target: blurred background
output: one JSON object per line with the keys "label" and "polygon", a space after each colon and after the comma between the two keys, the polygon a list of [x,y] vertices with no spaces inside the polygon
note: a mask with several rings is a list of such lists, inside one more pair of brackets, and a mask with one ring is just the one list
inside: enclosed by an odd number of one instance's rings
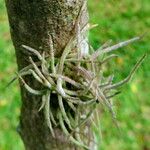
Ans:
{"label": "blurred background", "polygon": [[[101,119],[100,120],[99,126],[101,130],[95,128],[94,131],[96,135],[97,141],[99,144],[99,149],[104,150],[150,150],[150,56],[149,58],[150,50],[150,46],[149,42],[150,38],[149,30],[150,32],[150,1],[148,0],[107,0],[89,0],[90,23],[99,25],[98,27],[90,31],[90,42],[95,49],[110,39],[115,43],[125,40],[144,33],[148,33],[143,40],[114,52],[120,56],[119,58],[112,60],[109,66],[109,71],[115,74],[114,82],[118,81],[126,77],[135,63],[145,52],[149,55],[136,73],[130,83],[121,88],[121,94],[114,98],[114,103],[117,114],[117,118],[122,134],[119,134],[118,130],[112,122],[110,114],[106,113],[100,114]],[[14,74],[17,69],[14,49],[11,42],[7,17],[4,0],[0,0],[0,150],[24,150],[22,141],[16,131],[16,128],[19,122],[19,118],[21,102],[18,85],[15,83],[5,90],[5,86]]]}

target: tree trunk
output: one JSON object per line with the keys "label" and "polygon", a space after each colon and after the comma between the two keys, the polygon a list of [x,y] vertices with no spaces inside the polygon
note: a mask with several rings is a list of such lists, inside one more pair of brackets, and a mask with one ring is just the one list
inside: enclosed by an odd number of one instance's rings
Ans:
{"label": "tree trunk", "polygon": [[[36,49],[41,52],[45,51],[49,54],[49,32],[52,36],[52,39],[54,43],[55,56],[60,58],[63,49],[74,32],[75,23],[80,11],[83,4],[84,0],[6,0],[6,6],[7,8],[11,34],[16,53],[18,68],[20,70],[30,64],[28,59],[29,55],[20,45],[27,45]],[[54,128],[56,136],[55,138],[52,137],[48,128],[44,121],[44,117],[42,111],[38,112],[41,102],[41,96],[34,96],[27,92],[25,88],[20,84],[21,89],[22,103],[21,113],[20,120],[20,129],[19,131],[25,146],[25,150],[66,150],[79,149],[74,145],[70,143],[59,127]],[[83,28],[87,24],[88,20],[87,9],[85,8],[81,15],[79,23],[80,28]],[[36,89],[40,86],[38,84],[31,76],[27,76],[25,79],[27,83]],[[85,41],[87,37],[83,36],[78,38],[82,39],[81,50],[86,47],[86,52],[88,49]],[[52,97],[53,100],[56,100],[56,97]],[[55,110],[55,104],[53,107]]]}

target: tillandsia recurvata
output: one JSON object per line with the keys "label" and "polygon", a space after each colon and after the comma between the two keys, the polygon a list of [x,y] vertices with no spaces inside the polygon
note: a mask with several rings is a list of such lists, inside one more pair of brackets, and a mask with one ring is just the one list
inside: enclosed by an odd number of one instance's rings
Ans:
{"label": "tillandsia recurvata", "polygon": [[[66,45],[60,58],[55,58],[54,52],[54,48],[53,44],[52,35],[49,34],[50,51],[50,55],[48,56],[43,52],[42,54],[37,50],[30,47],[26,45],[22,45],[23,48],[31,53],[37,57],[38,61],[34,62],[32,57],[29,57],[30,65],[24,68],[17,73],[17,75],[10,83],[19,78],[23,84],[26,90],[32,94],[41,96],[41,105],[39,110],[44,112],[45,121],[50,130],[53,137],[56,137],[53,128],[56,126],[60,126],[62,130],[66,135],[71,142],[85,149],[89,149],[88,144],[84,142],[80,136],[80,126],[81,126],[91,119],[98,105],[102,105],[106,107],[111,114],[114,122],[116,122],[116,117],[111,98],[118,94],[117,88],[123,85],[129,81],[132,77],[135,72],[143,61],[147,55],[143,55],[135,65],[129,74],[126,78],[117,83],[113,83],[113,79],[114,75],[110,75],[106,80],[103,75],[102,65],[106,63],[113,58],[119,56],[112,54],[105,57],[100,57],[129,44],[133,42],[141,39],[143,37],[137,37],[120,43],[115,45],[111,46],[111,41],[107,42],[98,49],[91,54],[89,54],[86,56],[82,56],[79,47],[75,55],[71,50],[72,45],[76,42],[76,35],[72,36],[69,41]],[[28,85],[23,78],[23,77],[27,75],[32,75],[36,81],[44,87],[43,90],[37,90]],[[56,114],[53,114],[52,108],[50,105],[52,100],[51,98],[51,94],[56,94],[59,106]],[[78,17],[75,26],[75,30],[79,32],[78,23]]]}
{"label": "tillandsia recurvata", "polygon": [[[120,43],[113,46],[106,45],[104,48],[101,48],[86,57],[78,59],[78,55],[71,55],[71,49],[70,45],[75,41],[75,36],[72,37],[69,42],[66,46],[60,58],[55,58],[54,55],[53,43],[51,35],[49,35],[50,39],[50,56],[45,58],[45,53],[41,54],[36,50],[28,46],[22,45],[24,49],[29,51],[39,59],[38,63],[33,61],[32,57],[29,57],[31,64],[17,73],[17,77],[14,78],[13,81],[18,77],[22,82],[27,91],[34,95],[38,95],[42,97],[41,106],[38,111],[44,111],[45,120],[50,130],[51,134],[55,137],[53,127],[59,125],[62,129],[62,130],[68,137],[71,142],[86,149],[89,149],[87,145],[82,140],[80,136],[80,126],[86,123],[90,118],[94,112],[97,106],[101,104],[107,107],[109,111],[112,115],[113,120],[116,121],[116,116],[113,107],[112,102],[109,100],[120,92],[115,91],[112,95],[112,91],[126,83],[131,79],[134,73],[138,68],[143,61],[147,55],[143,55],[135,65],[129,74],[126,78],[117,83],[113,83],[113,79],[114,75],[109,76],[107,79],[103,80],[102,70],[101,66],[112,58],[116,57],[116,55],[110,55],[105,58],[101,59],[99,57],[106,53],[108,53],[121,47],[127,45],[132,42],[141,39],[138,37]],[[36,90],[31,87],[27,84],[22,77],[28,75],[33,75],[34,79],[45,87],[44,90]],[[57,115],[52,113],[50,104],[52,92],[57,95],[58,99],[59,110],[57,110]],[[84,118],[81,117],[83,111],[88,106],[88,112],[84,111]],[[65,108],[64,103],[66,103],[70,107],[69,111]],[[75,76],[71,75],[75,73]]]}

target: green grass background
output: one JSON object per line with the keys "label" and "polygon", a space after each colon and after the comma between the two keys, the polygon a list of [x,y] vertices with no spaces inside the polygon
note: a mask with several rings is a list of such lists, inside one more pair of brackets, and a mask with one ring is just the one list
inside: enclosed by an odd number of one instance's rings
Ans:
{"label": "green grass background", "polygon": [[[112,123],[110,115],[106,113],[100,114],[101,120],[100,119],[101,135],[100,130],[94,129],[99,147],[102,150],[150,150],[150,56],[149,58],[150,50],[150,33],[149,35],[150,27],[150,0],[89,0],[90,23],[99,25],[98,27],[90,31],[90,41],[95,49],[108,40],[112,39],[114,43],[131,38],[137,35],[147,33],[143,40],[121,49],[115,52],[117,54],[121,57],[116,59],[109,64],[108,69],[110,66],[110,71],[115,74],[114,82],[125,78],[139,57],[145,53],[149,54],[146,59],[130,83],[121,88],[122,93],[114,99],[115,107],[117,113],[117,117],[122,135],[119,135],[118,129]],[[14,49],[10,38],[9,29],[5,5],[4,4],[4,0],[0,0],[0,150],[23,150],[23,144],[19,136],[16,131],[16,127],[19,121],[20,108],[21,104],[19,89],[16,83],[5,89],[4,87],[11,78],[17,69]]]}

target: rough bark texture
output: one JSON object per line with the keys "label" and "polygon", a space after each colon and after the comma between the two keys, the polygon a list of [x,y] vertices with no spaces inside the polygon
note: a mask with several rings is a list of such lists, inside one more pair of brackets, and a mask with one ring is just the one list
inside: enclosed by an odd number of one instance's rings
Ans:
{"label": "rough bark texture", "polygon": [[[48,33],[51,33],[54,42],[55,52],[55,56],[59,57],[61,54],[63,49],[73,33],[75,22],[79,12],[81,6],[84,0],[6,0],[6,6],[8,11],[8,15],[10,24],[10,29],[14,46],[15,47],[18,66],[19,70],[30,64],[29,63],[28,59],[29,55],[20,45],[24,44],[34,48],[41,52],[46,50],[48,54],[49,48]],[[26,150],[65,150],[78,149],[74,147],[76,146],[70,144],[65,136],[58,127],[55,129],[56,139],[52,138],[48,128],[44,121],[43,112],[38,112],[41,102],[41,97],[30,95],[21,85],[22,104],[20,120],[20,134],[23,140]],[[82,14],[80,22],[81,29],[87,22],[88,20],[87,10],[85,9]],[[26,78],[26,82],[33,87],[37,89],[39,86],[37,82],[35,82],[30,76]],[[52,100],[57,100],[54,96]]]}

